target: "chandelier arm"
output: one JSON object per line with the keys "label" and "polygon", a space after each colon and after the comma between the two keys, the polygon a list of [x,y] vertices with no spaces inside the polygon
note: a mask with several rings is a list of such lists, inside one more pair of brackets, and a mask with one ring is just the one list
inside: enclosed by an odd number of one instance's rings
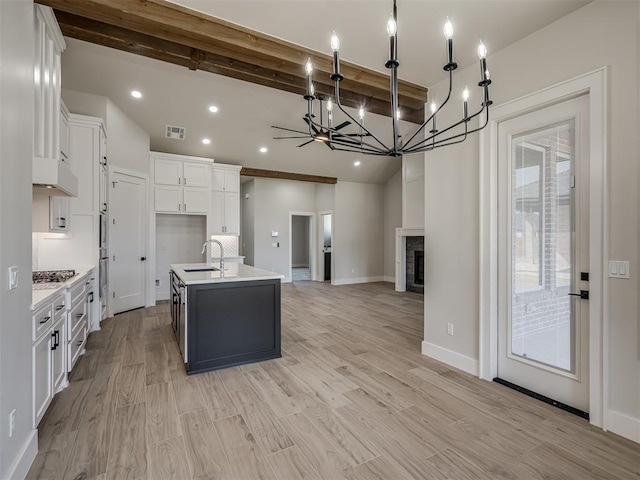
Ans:
{"label": "chandelier arm", "polygon": [[[449,73],[449,85],[448,94],[444,102],[438,107],[436,111],[421,124],[409,139],[404,143],[405,147],[409,146],[414,139],[427,125],[433,118],[448,102],[451,96],[452,90],[452,79],[453,73],[452,69]],[[419,142],[419,144],[423,142]]]}
{"label": "chandelier arm", "polygon": [[335,139],[335,138],[330,141],[330,143],[340,145],[352,147],[356,150],[360,150],[370,152],[382,153],[390,151],[387,149],[383,149],[375,145],[363,141],[357,142],[352,140],[340,139]]}
{"label": "chandelier arm", "polygon": [[[398,128],[398,84],[397,67],[392,67],[390,72],[391,92],[391,102],[392,106],[391,110],[393,135],[393,151],[398,152],[399,133]],[[394,1],[394,12],[395,10],[395,0]]]}
{"label": "chandelier arm", "polygon": [[[353,148],[345,148],[335,147],[335,150],[339,151],[343,151],[353,153],[359,153],[360,151],[359,149]],[[388,157],[390,152],[386,151],[384,152],[367,152],[367,155],[379,156]]]}
{"label": "chandelier arm", "polygon": [[341,111],[365,132],[373,138],[383,149],[388,151],[389,147],[382,142],[361,123],[349,114],[344,108],[341,103],[339,93],[339,81],[337,80],[333,83],[335,83],[335,95],[336,103]]}
{"label": "chandelier arm", "polygon": [[[429,146],[425,146],[412,150],[407,153],[416,153],[428,151],[444,146],[452,145],[457,143],[461,143],[465,140],[467,136],[483,129],[488,125],[489,119],[489,110],[487,107],[487,115],[484,124],[476,128],[454,136],[443,139],[433,143]],[[465,137],[460,140],[456,140],[455,142],[450,142],[450,141],[461,137]],[[473,116],[473,117],[469,117],[470,119],[478,115],[482,112],[482,110]],[[451,143],[444,143],[449,142]]]}
{"label": "chandelier arm", "polygon": [[[485,110],[484,104],[479,111],[472,115],[453,124],[445,129],[434,134],[424,139],[405,150],[413,154],[415,148],[422,148],[422,146],[428,142],[432,141],[436,138],[449,131],[459,126],[464,123],[466,123],[474,118],[478,116]],[[444,139],[443,142],[449,139]]]}

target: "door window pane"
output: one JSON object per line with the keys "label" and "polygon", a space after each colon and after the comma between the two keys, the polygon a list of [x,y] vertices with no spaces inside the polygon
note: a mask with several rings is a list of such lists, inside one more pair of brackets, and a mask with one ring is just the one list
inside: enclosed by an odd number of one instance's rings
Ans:
{"label": "door window pane", "polygon": [[511,191],[511,354],[568,371],[574,372],[574,318],[570,293],[573,283],[574,248],[573,241],[574,226],[572,177],[573,173],[573,122],[566,123],[514,136],[511,141],[512,184]]}

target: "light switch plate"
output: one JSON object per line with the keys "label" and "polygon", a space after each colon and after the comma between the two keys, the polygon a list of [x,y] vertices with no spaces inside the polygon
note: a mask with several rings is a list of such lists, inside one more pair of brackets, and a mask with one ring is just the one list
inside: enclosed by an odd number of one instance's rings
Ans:
{"label": "light switch plate", "polygon": [[12,266],[14,267],[9,267],[9,290],[12,290],[18,287],[18,267],[16,266]]}
{"label": "light switch plate", "polygon": [[627,261],[609,261],[609,278],[620,278],[629,279],[629,271],[630,263]]}
{"label": "light switch plate", "polygon": [[271,233],[271,237],[278,237],[279,235],[278,231],[272,231]]}

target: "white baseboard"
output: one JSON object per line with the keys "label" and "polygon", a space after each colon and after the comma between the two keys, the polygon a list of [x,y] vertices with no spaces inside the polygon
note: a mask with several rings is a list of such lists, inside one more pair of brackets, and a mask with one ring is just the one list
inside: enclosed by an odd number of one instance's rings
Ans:
{"label": "white baseboard", "polygon": [[170,298],[170,292],[168,291],[156,291],[155,298],[156,296],[156,301],[169,300]]}
{"label": "white baseboard", "polygon": [[466,372],[474,376],[478,376],[479,370],[479,361],[470,357],[463,355],[459,353],[442,347],[425,341],[422,341],[422,354],[430,357]]}
{"label": "white baseboard", "polygon": [[395,284],[395,276],[384,276],[384,280],[382,281],[393,283]]}
{"label": "white baseboard", "polygon": [[38,440],[37,429],[31,430],[31,431],[18,456],[8,471],[7,479],[24,479],[26,476],[38,452]]}
{"label": "white baseboard", "polygon": [[640,419],[631,417],[616,411],[609,410],[607,420],[608,425],[607,429],[612,432],[640,444]]}
{"label": "white baseboard", "polygon": [[281,283],[292,283],[292,281],[291,277],[286,277],[281,280]]}
{"label": "white baseboard", "polygon": [[332,284],[335,285],[343,285],[354,284],[367,283],[380,282],[385,281],[383,276],[376,276],[374,277],[362,277],[358,278],[338,279],[334,280]]}

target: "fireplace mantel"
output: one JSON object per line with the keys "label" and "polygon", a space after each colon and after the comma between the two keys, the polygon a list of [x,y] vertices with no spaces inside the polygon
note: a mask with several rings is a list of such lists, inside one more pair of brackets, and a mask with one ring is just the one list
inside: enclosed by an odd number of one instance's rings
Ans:
{"label": "fireplace mantel", "polygon": [[396,248],[395,283],[395,290],[401,292],[406,291],[406,265],[405,261],[406,255],[406,237],[423,236],[424,238],[425,233],[424,228],[406,228],[396,228]]}

